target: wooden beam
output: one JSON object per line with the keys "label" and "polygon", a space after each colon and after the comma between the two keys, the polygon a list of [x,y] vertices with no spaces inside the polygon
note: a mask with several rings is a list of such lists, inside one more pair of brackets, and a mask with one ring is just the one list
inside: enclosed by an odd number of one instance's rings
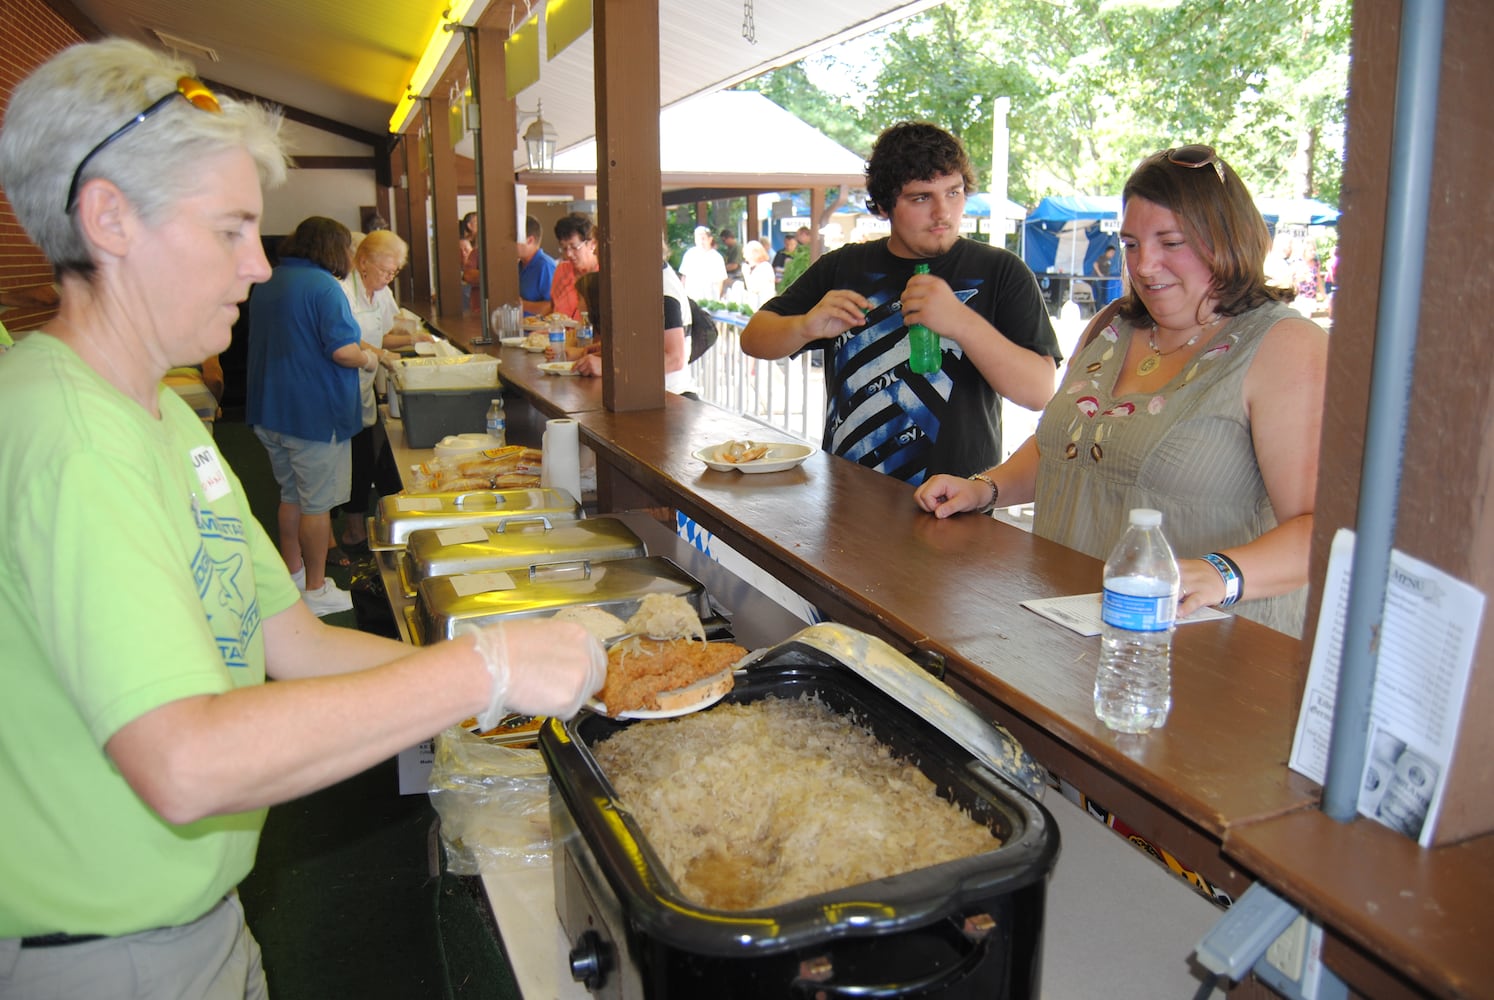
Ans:
{"label": "wooden beam", "polygon": [[[1494,252],[1485,179],[1494,144],[1487,106],[1467,98],[1494,86],[1494,64],[1486,56],[1494,31],[1485,0],[1450,0],[1446,8],[1421,299],[1395,528],[1394,547],[1488,593],[1494,588],[1494,438],[1487,433],[1494,402],[1494,355],[1479,347],[1481,318],[1494,306],[1494,281],[1483,264]],[[1332,538],[1339,527],[1355,527],[1368,410],[1396,403],[1371,396],[1382,269],[1386,252],[1385,231],[1402,11],[1399,0],[1360,0],[1354,6],[1354,58],[1350,67],[1346,166],[1338,237],[1341,261],[1334,300],[1313,536],[1307,637],[1314,635]],[[1483,615],[1450,767],[1438,779],[1444,803],[1435,838],[1438,845],[1494,830],[1494,730],[1478,722],[1494,711],[1494,614]],[[1303,643],[1303,672],[1311,644]]]}
{"label": "wooden beam", "polygon": [[291,161],[292,168],[311,170],[357,170],[378,172],[378,166],[375,157],[349,156],[292,156]]}
{"label": "wooden beam", "polygon": [[663,217],[659,155],[659,0],[637,0],[626,5],[603,3],[594,4],[595,87],[598,143],[601,289],[605,378],[603,400],[607,410],[624,411],[662,408],[664,401],[662,251]]}
{"label": "wooden beam", "polygon": [[391,146],[394,138],[388,133],[374,133],[289,105],[203,77],[203,81],[214,91],[231,97],[242,102],[251,101],[280,108],[285,118],[325,132],[368,145],[379,153],[385,153]]}
{"label": "wooden beam", "polygon": [[408,290],[410,298],[406,301],[433,312],[434,295],[431,280],[430,244],[428,240],[427,195],[429,184],[426,164],[418,137],[424,110],[419,110],[399,146],[403,176],[400,182],[396,214],[404,220],[395,227],[409,247],[409,286],[401,285],[401,291]]}
{"label": "wooden beam", "polygon": [[487,271],[487,313],[500,304],[519,304],[520,294],[515,246],[519,225],[513,164],[515,154],[517,122],[514,103],[507,98],[504,42],[508,35],[506,18],[502,28],[479,25],[473,29],[478,71],[479,136],[482,167],[482,199],[478,208],[485,235],[483,260],[495,262]]}
{"label": "wooden beam", "polygon": [[[454,82],[466,79],[465,59],[453,59],[446,73],[432,90],[432,96],[424,100],[431,158],[431,210],[434,216],[431,222],[431,254],[436,311],[441,314],[458,315],[463,311],[461,264],[458,251],[459,241],[455,155],[451,141],[450,121],[446,96]],[[484,244],[481,265],[487,268],[492,262]]]}

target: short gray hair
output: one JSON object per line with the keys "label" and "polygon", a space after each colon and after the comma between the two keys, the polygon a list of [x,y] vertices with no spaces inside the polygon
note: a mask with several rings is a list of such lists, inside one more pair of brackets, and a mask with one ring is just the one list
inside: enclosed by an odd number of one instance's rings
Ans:
{"label": "short gray hair", "polygon": [[[192,65],[133,41],[116,38],[69,47],[48,60],[15,88],[0,133],[0,182],[21,224],[58,273],[72,272],[89,277],[95,267],[89,248],[66,201],[73,170],[101,140],[177,86],[179,77],[193,75]],[[90,159],[79,180],[105,177],[117,186],[147,223],[158,223],[177,200],[194,189],[193,179],[203,158],[235,148],[244,149],[255,162],[262,186],[272,186],[284,181],[288,161],[279,136],[281,118],[278,110],[218,95],[222,114],[205,113],[184,100],[171,103]]]}

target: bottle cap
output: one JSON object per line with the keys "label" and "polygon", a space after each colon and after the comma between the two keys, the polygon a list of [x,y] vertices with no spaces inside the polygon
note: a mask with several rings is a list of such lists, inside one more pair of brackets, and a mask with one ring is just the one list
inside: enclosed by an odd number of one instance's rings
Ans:
{"label": "bottle cap", "polygon": [[1162,518],[1161,512],[1151,508],[1134,508],[1129,512],[1129,524],[1144,527],[1156,527],[1160,526]]}

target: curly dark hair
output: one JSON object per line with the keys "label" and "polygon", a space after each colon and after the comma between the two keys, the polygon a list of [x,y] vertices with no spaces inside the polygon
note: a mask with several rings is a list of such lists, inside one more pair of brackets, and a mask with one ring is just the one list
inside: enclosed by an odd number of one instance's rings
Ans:
{"label": "curly dark hair", "polygon": [[867,204],[872,213],[884,218],[889,216],[903,187],[910,181],[926,181],[945,174],[958,174],[963,177],[967,192],[975,190],[976,184],[973,168],[959,139],[938,126],[923,122],[900,122],[885,129],[878,137],[866,165]]}
{"label": "curly dark hair", "polygon": [[280,242],[277,252],[278,258],[293,257],[304,258],[328,271],[340,280],[345,277],[351,264],[351,233],[345,225],[330,218],[313,216],[302,221],[291,234]]}
{"label": "curly dark hair", "polygon": [[590,216],[583,213],[572,213],[558,219],[554,224],[554,233],[558,241],[563,243],[572,236],[576,236],[584,242],[593,238],[593,228],[594,224]]}

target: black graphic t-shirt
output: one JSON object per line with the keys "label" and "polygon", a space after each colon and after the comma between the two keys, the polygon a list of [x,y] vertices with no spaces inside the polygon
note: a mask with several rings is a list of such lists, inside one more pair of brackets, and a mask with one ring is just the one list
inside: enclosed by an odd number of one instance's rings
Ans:
{"label": "black graphic t-shirt", "polygon": [[887,240],[847,245],[820,258],[782,294],[763,304],[762,309],[786,316],[806,314],[831,289],[853,289],[873,303],[865,323],[835,338],[813,341],[804,350],[823,350],[827,395],[823,449],[916,485],[936,472],[964,476],[995,465],[1001,459],[1001,399],[956,343],[942,340],[942,369],[924,376],[911,372],[906,327],[901,316],[900,295],[919,262],[929,265],[930,273],[946,281],[959,299],[1017,345],[1061,362],[1060,349],[1034,276],[1019,257],[1004,249],[961,238],[944,256],[920,261],[897,257],[889,251]]}

